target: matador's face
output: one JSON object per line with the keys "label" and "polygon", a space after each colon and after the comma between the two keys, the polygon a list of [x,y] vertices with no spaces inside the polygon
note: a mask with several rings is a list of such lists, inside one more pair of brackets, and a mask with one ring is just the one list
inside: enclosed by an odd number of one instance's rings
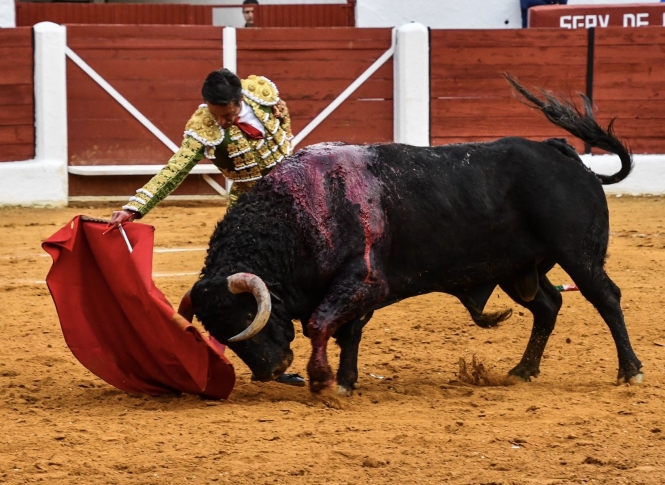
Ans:
{"label": "matador's face", "polygon": [[240,103],[232,102],[226,105],[216,105],[211,103],[207,103],[208,109],[215,118],[220,127],[226,130],[232,126],[236,117],[240,114],[241,108]]}

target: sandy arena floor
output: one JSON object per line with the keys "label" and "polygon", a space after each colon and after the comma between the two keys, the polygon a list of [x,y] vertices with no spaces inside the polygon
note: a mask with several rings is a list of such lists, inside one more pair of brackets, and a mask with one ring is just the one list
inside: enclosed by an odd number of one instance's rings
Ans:
{"label": "sandy arena floor", "polygon": [[[100,380],[78,363],[65,345],[51,298],[43,281],[51,263],[39,244],[78,213],[108,218],[112,207],[74,208],[60,210],[0,209],[0,295],[4,317],[0,323],[0,420],[0,483],[99,484],[215,483],[362,484],[369,483],[536,484],[598,483],[665,484],[665,328],[661,315],[665,281],[665,198],[609,198],[612,233],[607,271],[624,292],[623,305],[632,342],[644,365],[645,383],[639,386],[615,385],[617,362],[614,344],[602,319],[579,293],[565,293],[563,308],[536,381],[504,387],[476,387],[457,381],[458,359],[476,354],[491,370],[503,374],[519,361],[531,329],[531,317],[516,306],[514,316],[495,330],[477,328],[459,302],[450,296],[434,294],[412,299],[377,312],[366,329],[360,353],[360,389],[351,398],[313,397],[306,388],[251,383],[249,370],[229,351],[239,379],[228,402],[205,401],[195,396],[150,397],[125,394]],[[156,227],[156,248],[202,248],[197,251],[155,254],[155,282],[174,305],[196,279],[211,231],[224,210],[223,206],[157,207],[144,221]],[[310,344],[299,332],[293,346],[296,356],[292,369],[304,375]],[[505,295],[498,291],[492,298],[489,310],[513,306]],[[551,275],[555,285],[571,281],[556,268]],[[164,276],[184,272],[192,276]]]}

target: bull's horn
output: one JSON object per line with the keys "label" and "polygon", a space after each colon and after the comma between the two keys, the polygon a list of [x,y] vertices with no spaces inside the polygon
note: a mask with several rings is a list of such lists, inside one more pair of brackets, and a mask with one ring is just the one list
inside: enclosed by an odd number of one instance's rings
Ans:
{"label": "bull's horn", "polygon": [[229,342],[235,342],[250,339],[261,331],[269,319],[271,310],[271,300],[268,288],[259,276],[249,273],[236,273],[227,278],[229,291],[234,294],[248,292],[253,294],[257,302],[257,313],[252,323],[241,333],[229,339]]}

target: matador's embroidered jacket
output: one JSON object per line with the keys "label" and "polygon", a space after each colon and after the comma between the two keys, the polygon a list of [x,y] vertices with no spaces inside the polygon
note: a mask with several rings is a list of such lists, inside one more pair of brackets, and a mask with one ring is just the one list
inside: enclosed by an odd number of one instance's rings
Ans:
{"label": "matador's embroidered jacket", "polygon": [[200,105],[187,124],[180,149],[174,154],[166,165],[145,185],[137,190],[123,209],[137,212],[141,217],[146,214],[158,203],[177,188],[191,170],[204,156],[212,161],[227,178],[240,185],[249,185],[266,175],[292,151],[291,139],[293,138],[289,113],[285,103],[279,97],[279,93],[274,83],[264,77],[252,75],[241,81],[244,99],[265,128],[265,137],[257,140],[247,136],[235,125],[223,131],[204,103]]}

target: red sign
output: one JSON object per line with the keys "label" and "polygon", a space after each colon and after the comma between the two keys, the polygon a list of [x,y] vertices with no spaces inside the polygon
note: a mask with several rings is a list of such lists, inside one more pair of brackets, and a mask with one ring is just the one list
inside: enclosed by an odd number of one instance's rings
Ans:
{"label": "red sign", "polygon": [[557,27],[566,29],[597,28],[603,28],[611,26],[630,27],[665,26],[665,3],[657,4],[635,4],[623,5],[571,6],[559,5],[531,7],[528,12],[528,27]]}

